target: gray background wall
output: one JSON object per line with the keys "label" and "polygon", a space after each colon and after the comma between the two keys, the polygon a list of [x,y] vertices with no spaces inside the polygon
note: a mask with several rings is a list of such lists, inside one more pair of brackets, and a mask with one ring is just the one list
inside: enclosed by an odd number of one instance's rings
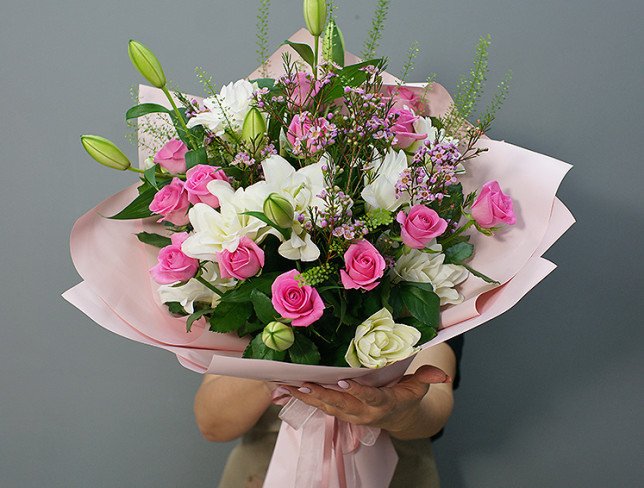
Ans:
{"label": "gray background wall", "polygon": [[[413,76],[422,81],[431,70],[448,89],[468,67],[478,34],[493,34],[490,81],[494,84],[509,67],[514,71],[511,95],[491,135],[575,164],[559,193],[580,221],[547,255],[561,267],[508,314],[467,334],[462,383],[447,434],[435,446],[445,487],[641,487],[643,421],[641,345],[644,339],[641,315],[643,201],[642,194],[643,31],[644,4],[637,0],[476,0],[394,1],[381,52],[391,57],[393,72],[399,72],[408,44],[417,39],[423,48]],[[0,338],[0,487],[213,487],[232,444],[216,445],[202,440],[192,420],[192,401],[200,376],[183,369],[169,353],[133,343],[104,331],[60,298],[59,294],[79,280],[68,256],[67,237],[74,219],[98,202],[133,181],[133,176],[98,167],[83,154],[78,138],[80,133],[99,133],[119,142],[124,140],[123,112],[130,104],[129,87],[140,81],[126,55],[126,42],[132,36],[154,47],[171,79],[188,92],[199,90],[192,69],[201,64],[221,83],[240,78],[255,68],[255,1],[85,0],[2,0],[0,7],[1,136],[2,140]],[[350,50],[360,51],[375,0],[338,0],[340,21]],[[270,43],[273,47],[302,25],[300,0],[273,0]]]}

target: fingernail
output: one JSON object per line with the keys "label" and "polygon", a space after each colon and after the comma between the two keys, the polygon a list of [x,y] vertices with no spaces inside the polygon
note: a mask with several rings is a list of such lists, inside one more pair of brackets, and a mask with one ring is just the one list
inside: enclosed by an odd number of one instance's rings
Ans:
{"label": "fingernail", "polygon": [[350,384],[347,381],[341,380],[337,383],[340,388],[344,389],[348,389],[350,388]]}
{"label": "fingernail", "polygon": [[290,394],[289,390],[286,389],[286,388],[279,386],[281,387],[276,388],[273,393],[273,396],[281,396]]}
{"label": "fingernail", "polygon": [[304,393],[306,394],[311,393],[311,389],[303,386],[298,389],[299,392]]}

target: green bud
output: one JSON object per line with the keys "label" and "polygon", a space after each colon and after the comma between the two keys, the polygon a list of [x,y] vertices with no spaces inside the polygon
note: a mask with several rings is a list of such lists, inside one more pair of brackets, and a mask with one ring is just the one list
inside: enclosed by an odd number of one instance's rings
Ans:
{"label": "green bud", "polygon": [[242,127],[242,132],[241,136],[244,141],[249,143],[256,144],[259,139],[263,136],[266,131],[266,124],[264,118],[261,113],[257,108],[254,107],[249,110],[244,119]]}
{"label": "green bud", "polygon": [[345,47],[343,34],[333,19],[331,19],[327,25],[325,32],[323,43],[323,56],[325,60],[330,61],[340,66],[344,67]]}
{"label": "green bud", "polygon": [[166,79],[161,65],[155,55],[144,45],[134,40],[130,40],[128,46],[128,52],[131,62],[144,78],[154,86],[158,88],[163,88],[166,84]]}
{"label": "green bud", "polygon": [[264,214],[274,223],[279,227],[286,228],[293,227],[294,211],[292,204],[284,197],[275,192],[268,195],[268,196],[264,202],[263,209]]}
{"label": "green bud", "polygon": [[320,36],[324,29],[326,22],[327,13],[326,0],[304,0],[303,5],[303,10],[305,22],[308,30],[314,36]]}
{"label": "green bud", "polygon": [[275,321],[270,323],[263,329],[261,338],[263,342],[267,347],[277,351],[284,351],[290,347],[291,347],[294,342],[294,333],[292,328],[280,322]]}
{"label": "green bud", "polygon": [[93,135],[81,135],[81,142],[84,148],[91,157],[101,164],[114,169],[121,170],[127,170],[131,165],[130,161],[116,145],[109,140],[99,136]]}

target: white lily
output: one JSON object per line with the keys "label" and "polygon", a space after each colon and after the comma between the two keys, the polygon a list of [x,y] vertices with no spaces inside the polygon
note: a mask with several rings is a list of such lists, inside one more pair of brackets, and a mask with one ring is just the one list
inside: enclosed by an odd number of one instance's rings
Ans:
{"label": "white lily", "polygon": [[[376,162],[373,169],[369,175],[365,176],[365,186],[360,194],[370,208],[383,209],[393,212],[401,206],[409,201],[408,195],[404,194],[398,199],[396,195],[395,186],[402,172],[408,168],[407,158],[404,151],[396,151],[392,149],[382,158],[380,163]],[[370,183],[366,182],[371,179]]]}
{"label": "white lily", "polygon": [[287,259],[294,260],[299,260],[305,262],[309,262],[317,260],[320,255],[320,251],[316,244],[312,241],[311,236],[303,229],[299,223],[296,223],[292,229],[292,233],[290,239],[286,240],[279,246],[278,251],[280,255]]}
{"label": "white lily", "polygon": [[203,102],[206,110],[190,118],[187,124],[188,128],[201,125],[207,128],[218,136],[222,136],[227,128],[229,128],[236,132],[240,131],[245,117],[247,113],[250,109],[253,98],[253,92],[258,88],[256,83],[251,83],[244,79],[233,82],[223,86],[219,94],[211,97],[206,98]]}

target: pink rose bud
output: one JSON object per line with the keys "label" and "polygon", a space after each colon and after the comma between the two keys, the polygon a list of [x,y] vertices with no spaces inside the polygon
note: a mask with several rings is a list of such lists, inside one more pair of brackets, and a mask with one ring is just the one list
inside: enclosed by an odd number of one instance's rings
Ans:
{"label": "pink rose bud", "polygon": [[271,289],[272,293],[272,303],[276,311],[283,317],[292,319],[291,326],[308,326],[319,319],[323,314],[325,306],[319,294],[315,288],[307,285],[301,285],[295,278],[299,273],[296,269],[279,275],[274,282]]}
{"label": "pink rose bud", "polygon": [[291,97],[289,108],[292,110],[298,108],[302,108],[310,105],[313,101],[313,97],[315,97],[322,87],[320,80],[313,81],[313,77],[310,73],[304,72],[299,72],[294,76],[295,87]]}
{"label": "pink rose bud", "polygon": [[397,109],[403,109],[407,107],[417,113],[423,113],[424,109],[425,109],[422,97],[417,94],[414,90],[401,86],[387,86],[385,92],[386,99],[393,98],[393,103],[392,108]]}
{"label": "pink rose bud", "polygon": [[511,198],[503,193],[497,181],[489,181],[483,185],[479,194],[471,209],[471,214],[479,226],[483,228],[490,228],[502,223],[512,225],[516,223],[516,218],[513,209],[513,203]]}
{"label": "pink rose bud", "polygon": [[426,134],[415,134],[413,123],[419,119],[410,109],[405,107],[406,108],[393,108],[389,113],[397,114],[398,116],[392,128],[397,140],[395,146],[399,149],[404,149],[408,147],[417,140],[423,140],[426,138]]}
{"label": "pink rose bud", "polygon": [[340,271],[341,280],[345,289],[356,289],[373,290],[379,283],[379,279],[383,276],[386,265],[383,257],[373,245],[368,240],[362,240],[351,245],[345,253],[344,258],[346,269]]}
{"label": "pink rose bud", "polygon": [[188,149],[185,143],[177,139],[171,139],[158,151],[154,157],[154,162],[174,174],[185,173],[186,167],[185,155]]}
{"label": "pink rose bud", "polygon": [[185,232],[176,233],[171,236],[171,244],[161,249],[158,255],[158,263],[150,269],[150,274],[157,283],[162,284],[170,284],[185,281],[193,277],[199,268],[199,260],[189,257],[182,252],[181,245],[189,235]]}
{"label": "pink rose bud", "polygon": [[225,172],[218,167],[200,164],[189,169],[186,174],[185,190],[187,191],[189,202],[193,204],[200,203],[204,203],[214,208],[219,208],[219,202],[217,197],[208,191],[207,187],[208,183],[214,180],[230,181]]}
{"label": "pink rose bud", "polygon": [[183,182],[178,178],[173,178],[172,182],[159,190],[155,195],[149,207],[150,211],[163,217],[159,221],[167,221],[179,226],[186,225],[189,221],[187,211],[189,206],[188,195],[185,190]]}
{"label": "pink rose bud", "polygon": [[397,215],[396,220],[401,226],[401,235],[403,243],[410,248],[418,249],[422,249],[434,238],[439,236],[444,233],[448,225],[446,221],[439,216],[437,212],[423,205],[414,205],[406,216],[402,210]]}
{"label": "pink rose bud", "polygon": [[217,261],[219,265],[221,278],[235,278],[240,280],[244,280],[254,276],[261,270],[264,265],[264,251],[253,241],[247,237],[242,237],[236,250],[231,252],[225,249],[217,254]]}
{"label": "pink rose bud", "polygon": [[287,132],[287,138],[291,145],[295,147],[299,146],[304,139],[308,134],[312,126],[312,122],[307,111],[300,114],[296,114],[292,119]]}

